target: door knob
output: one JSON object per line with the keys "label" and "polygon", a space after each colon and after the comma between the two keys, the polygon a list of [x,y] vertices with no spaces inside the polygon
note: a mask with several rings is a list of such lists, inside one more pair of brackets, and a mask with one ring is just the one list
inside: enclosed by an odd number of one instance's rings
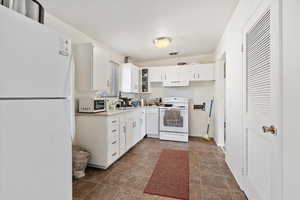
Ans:
{"label": "door knob", "polygon": [[271,133],[273,135],[277,135],[277,128],[273,125],[269,126],[270,127],[266,126],[263,126],[262,128],[264,133]]}

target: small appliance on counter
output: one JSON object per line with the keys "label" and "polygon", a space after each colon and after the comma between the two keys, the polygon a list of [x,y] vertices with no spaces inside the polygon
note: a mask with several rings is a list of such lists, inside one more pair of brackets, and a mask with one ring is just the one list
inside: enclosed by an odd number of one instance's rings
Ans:
{"label": "small appliance on counter", "polygon": [[79,100],[79,112],[82,113],[90,113],[105,112],[106,110],[106,106],[105,99],[102,98],[98,96],[90,96],[86,97],[81,97]]}
{"label": "small appliance on counter", "polygon": [[106,97],[105,100],[106,107],[106,111],[115,110],[121,107],[121,105],[123,101],[123,100],[120,99],[116,97]]}
{"label": "small appliance on counter", "polygon": [[147,101],[146,105],[149,106],[160,106],[162,103],[162,98],[151,98],[151,99]]}
{"label": "small appliance on counter", "polygon": [[119,98],[122,100],[121,107],[131,107],[132,106],[130,102],[131,100],[131,98],[123,97]]}

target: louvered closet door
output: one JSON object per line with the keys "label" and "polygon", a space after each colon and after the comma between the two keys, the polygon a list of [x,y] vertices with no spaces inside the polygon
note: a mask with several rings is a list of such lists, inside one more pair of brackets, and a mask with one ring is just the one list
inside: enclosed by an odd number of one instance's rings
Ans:
{"label": "louvered closet door", "polygon": [[280,89],[281,82],[280,75],[280,54],[279,49],[280,45],[280,23],[278,0],[270,0],[263,3],[250,21],[244,32],[244,101],[245,131],[244,144],[245,154],[244,173],[246,185],[246,192],[249,199],[262,200],[277,200],[281,199],[281,154],[280,137],[281,139],[280,126],[280,98],[281,100]]}

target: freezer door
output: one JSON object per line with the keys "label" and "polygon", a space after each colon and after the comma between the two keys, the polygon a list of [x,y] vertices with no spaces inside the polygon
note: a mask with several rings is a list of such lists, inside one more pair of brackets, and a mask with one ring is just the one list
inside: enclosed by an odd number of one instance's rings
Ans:
{"label": "freezer door", "polygon": [[34,21],[28,18],[2,6],[0,6],[0,79],[0,98],[35,97],[65,97],[70,95],[70,59],[71,46],[70,41],[61,36],[57,33]]}
{"label": "freezer door", "polygon": [[72,146],[71,141],[69,109],[70,109],[69,102],[65,100],[0,100],[0,195],[0,199],[7,200],[72,200],[72,157],[71,152]]}

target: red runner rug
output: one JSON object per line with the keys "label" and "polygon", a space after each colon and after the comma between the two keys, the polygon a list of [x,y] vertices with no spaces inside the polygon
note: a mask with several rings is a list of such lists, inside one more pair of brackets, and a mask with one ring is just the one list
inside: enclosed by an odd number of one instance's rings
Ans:
{"label": "red runner rug", "polygon": [[150,179],[144,191],[144,193],[152,194],[157,195],[174,198],[185,200],[189,200],[189,162],[188,151],[176,150],[166,150],[161,151],[160,157],[158,161]]}

